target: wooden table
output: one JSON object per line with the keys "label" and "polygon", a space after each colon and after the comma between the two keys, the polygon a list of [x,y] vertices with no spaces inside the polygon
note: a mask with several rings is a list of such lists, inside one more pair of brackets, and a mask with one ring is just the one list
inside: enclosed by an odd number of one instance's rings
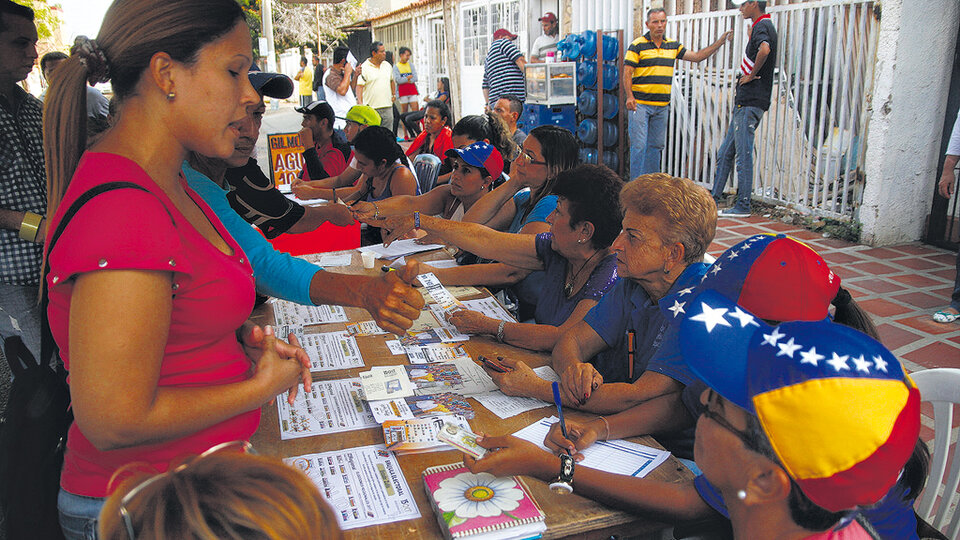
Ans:
{"label": "wooden table", "polygon": [[[606,538],[614,534],[657,538],[668,525],[645,517],[615,510],[576,494],[564,495],[552,493],[544,482],[525,476],[525,481],[546,515],[547,530],[543,538]],[[457,450],[396,456],[421,512],[419,519],[366,527],[345,531],[346,538],[430,539],[442,537],[436,517],[424,490],[421,474],[427,467],[461,461],[461,455]],[[251,439],[260,454],[286,457],[384,443],[382,429],[372,428],[284,441],[280,439],[277,408],[274,401],[263,406],[260,428]],[[314,374],[314,381],[356,377],[371,366],[405,364],[406,357],[391,355],[384,342],[394,336],[385,335],[356,337],[366,367],[333,371]],[[540,419],[555,414],[555,408],[549,407],[530,411],[502,420],[473,399],[468,398],[477,415],[470,422],[473,429],[492,435],[512,433]],[[522,360],[532,367],[549,364],[549,355],[498,343],[489,337],[475,337],[464,345],[474,360],[480,354],[494,357],[499,354]],[[692,479],[692,474],[672,455],[668,460],[650,474],[650,478],[670,482]],[[345,273],[379,275],[382,261],[377,261],[377,268],[366,270],[362,268],[359,253],[354,252],[352,266],[329,269]],[[349,320],[353,322],[372,319],[364,309],[347,307],[346,312]],[[344,330],[345,322],[310,327],[309,331],[326,332]],[[262,324],[273,323],[269,304],[256,311],[256,316]],[[412,257],[421,260],[447,258],[441,250]],[[564,416],[573,419],[585,419],[595,415],[569,409]],[[631,438],[635,442],[662,449],[651,437]]]}

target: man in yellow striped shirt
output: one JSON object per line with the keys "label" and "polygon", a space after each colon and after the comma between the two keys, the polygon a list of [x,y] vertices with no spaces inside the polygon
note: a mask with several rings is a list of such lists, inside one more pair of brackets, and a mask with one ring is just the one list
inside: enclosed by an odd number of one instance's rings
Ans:
{"label": "man in yellow striped shirt", "polygon": [[625,69],[622,75],[622,84],[633,91],[627,94],[625,105],[629,113],[631,179],[641,175],[660,171],[661,153],[665,143],[666,127],[674,68],[676,59],[697,63],[714,54],[724,42],[732,38],[732,31],[725,32],[717,41],[705,48],[695,52],[688,50],[676,40],[666,39],[665,34],[667,17],[663,8],[655,8],[648,11],[646,25],[649,31],[631,44],[624,58]]}

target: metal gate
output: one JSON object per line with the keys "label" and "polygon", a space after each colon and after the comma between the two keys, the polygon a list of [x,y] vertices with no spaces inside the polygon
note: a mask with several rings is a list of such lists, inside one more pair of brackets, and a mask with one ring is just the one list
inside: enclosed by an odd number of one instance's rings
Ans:
{"label": "metal gate", "polygon": [[[874,0],[825,0],[771,7],[768,11],[778,33],[776,68],[770,109],[764,114],[756,133],[753,186],[755,198],[834,218],[850,219],[861,201],[865,150],[879,21],[874,17]],[[667,35],[693,51],[707,46],[728,29],[734,29],[733,41],[723,46],[717,54],[699,64],[677,61],[663,171],[712,186],[716,167],[716,154],[731,119],[736,81],[735,74],[748,38],[749,21],[744,21],[737,10],[673,16],[668,19]]]}

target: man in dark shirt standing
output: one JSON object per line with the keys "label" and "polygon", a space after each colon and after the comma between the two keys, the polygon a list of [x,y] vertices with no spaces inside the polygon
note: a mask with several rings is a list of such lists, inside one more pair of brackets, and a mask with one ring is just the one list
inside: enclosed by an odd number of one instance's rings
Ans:
{"label": "man in dark shirt standing", "polygon": [[719,213],[724,217],[749,217],[753,175],[753,162],[752,157],[755,130],[764,112],[768,109],[770,104],[777,45],[777,34],[769,15],[765,13],[766,1],[755,1],[732,0],[734,4],[739,4],[742,17],[753,20],[749,40],[743,57],[738,68],[738,80],[733,117],[725,137],[718,151],[716,176],[714,180],[713,195],[717,201],[721,198],[735,159],[738,177],[736,201],[733,207]]}

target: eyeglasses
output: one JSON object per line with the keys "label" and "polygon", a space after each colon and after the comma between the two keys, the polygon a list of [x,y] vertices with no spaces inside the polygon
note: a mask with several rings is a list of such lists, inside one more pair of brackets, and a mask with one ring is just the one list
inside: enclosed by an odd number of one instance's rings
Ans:
{"label": "eyeglasses", "polygon": [[190,460],[165,473],[157,474],[145,480],[125,494],[120,503],[119,508],[119,512],[124,522],[128,537],[132,540],[136,539],[135,533],[131,517],[126,507],[131,501],[145,489],[159,479],[172,474],[176,474],[186,469],[193,463],[200,459],[219,452],[230,451],[237,451],[243,453],[256,454],[255,450],[250,442],[237,440],[238,441],[230,441],[218,444],[212,447]]}
{"label": "eyeglasses", "polygon": [[546,165],[546,161],[540,161],[536,160],[532,152],[528,151],[521,151],[515,160],[519,161],[522,160],[526,161],[531,164],[542,165]]}
{"label": "eyeglasses", "polygon": [[747,448],[753,450],[756,446],[754,439],[747,431],[740,430],[732,425],[726,418],[710,409],[710,404],[714,402],[714,396],[720,396],[713,390],[709,388],[708,393],[707,404],[703,410],[702,415],[716,423],[733,434],[742,441]]}

